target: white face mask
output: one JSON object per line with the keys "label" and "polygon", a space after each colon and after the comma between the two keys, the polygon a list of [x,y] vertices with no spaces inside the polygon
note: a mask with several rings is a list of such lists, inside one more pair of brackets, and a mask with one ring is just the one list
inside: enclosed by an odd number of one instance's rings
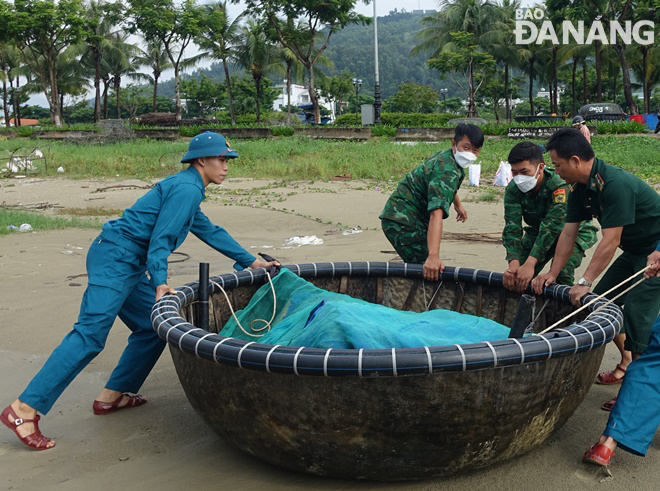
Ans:
{"label": "white face mask", "polygon": [[456,162],[460,167],[465,168],[472,164],[477,160],[477,156],[471,152],[461,152],[457,151],[454,155]]}
{"label": "white face mask", "polygon": [[532,190],[536,185],[538,180],[537,176],[540,168],[540,164],[534,176],[518,175],[513,177],[513,180],[521,192],[526,193]]}

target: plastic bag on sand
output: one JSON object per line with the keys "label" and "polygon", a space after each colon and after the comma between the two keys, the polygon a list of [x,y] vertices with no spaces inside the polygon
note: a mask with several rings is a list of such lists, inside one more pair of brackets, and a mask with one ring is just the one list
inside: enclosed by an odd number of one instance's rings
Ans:
{"label": "plastic bag on sand", "polygon": [[23,225],[22,223],[18,229],[19,232],[29,232],[33,230],[32,226],[30,224],[24,223]]}
{"label": "plastic bag on sand", "polygon": [[495,176],[494,185],[504,187],[508,185],[508,184],[513,178],[511,170],[511,165],[507,162],[501,161]]}
{"label": "plastic bag on sand", "polygon": [[480,176],[481,172],[481,164],[472,164],[469,166],[468,185],[473,186],[479,187]]}

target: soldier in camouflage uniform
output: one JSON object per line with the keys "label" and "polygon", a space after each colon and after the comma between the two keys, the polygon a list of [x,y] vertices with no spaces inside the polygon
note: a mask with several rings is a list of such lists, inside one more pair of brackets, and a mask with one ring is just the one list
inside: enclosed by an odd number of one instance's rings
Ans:
{"label": "soldier in camouflage uniform", "polygon": [[475,161],[484,141],[483,133],[479,127],[469,124],[459,124],[456,128],[454,138],[450,149],[437,153],[404,177],[388,200],[380,217],[385,235],[405,262],[424,264],[424,277],[429,280],[437,280],[439,273],[444,270],[444,265],[440,259],[439,252],[442,233],[442,220],[449,216],[449,209],[452,202],[457,213],[457,221],[465,222],[467,214],[458,197],[457,191],[465,177],[465,168]]}
{"label": "soldier in camouflage uniform", "polygon": [[[505,212],[505,226],[502,237],[509,266],[504,275],[504,285],[507,289],[524,292],[531,281],[553,257],[558,238],[563,228],[566,216],[568,189],[567,185],[557,174],[546,168],[541,147],[531,142],[520,142],[511,150],[508,160],[512,167],[513,181],[507,186],[504,200]],[[582,223],[576,242],[569,260],[556,279],[558,283],[574,285],[574,270],[579,267],[586,251],[595,244],[597,229],[590,220]],[[523,228],[523,220],[527,226]]]}

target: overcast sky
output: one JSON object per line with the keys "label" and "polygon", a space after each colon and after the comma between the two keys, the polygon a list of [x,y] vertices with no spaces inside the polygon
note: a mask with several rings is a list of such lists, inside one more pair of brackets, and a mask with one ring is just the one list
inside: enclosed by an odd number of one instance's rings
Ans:
{"label": "overcast sky", "polygon": [[[376,12],[379,17],[385,16],[394,9],[410,11],[415,10],[438,10],[440,2],[436,0],[376,0]],[[244,9],[244,3],[234,4],[228,1],[228,9],[231,20],[239,15]],[[356,11],[364,15],[372,16],[374,7],[373,2],[366,6],[364,2],[359,1],[356,6]],[[41,93],[32,95],[27,104],[39,106],[48,107],[45,96]],[[173,77],[173,70],[165,71],[161,80],[165,81]],[[186,56],[193,56],[198,50],[193,46],[186,51]],[[522,6],[537,4],[537,0],[522,0]],[[213,63],[213,61],[205,61],[200,64],[201,67],[206,67]],[[212,1],[199,0],[199,4],[212,3]],[[89,90],[89,97],[93,97],[93,90]],[[365,29],[372,29],[372,26],[365,26]],[[126,86],[124,80],[121,86]]]}

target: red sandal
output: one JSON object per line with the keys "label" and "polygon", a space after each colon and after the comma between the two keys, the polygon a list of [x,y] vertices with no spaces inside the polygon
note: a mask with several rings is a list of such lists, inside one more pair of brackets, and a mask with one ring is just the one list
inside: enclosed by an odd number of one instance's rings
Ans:
{"label": "red sandal", "polygon": [[601,406],[601,409],[605,411],[611,411],[614,407],[617,401],[617,397],[614,397],[614,398],[608,401]]}
{"label": "red sandal", "polygon": [[[147,399],[141,395],[131,395],[127,393],[123,393],[119,398],[112,402],[104,402],[95,400],[93,404],[93,410],[95,415],[103,415],[115,412],[123,409],[137,407],[147,403]],[[125,395],[129,398],[126,404],[122,406],[119,405]]]}
{"label": "red sandal", "polygon": [[[55,442],[51,439],[44,436],[40,431],[38,424],[40,417],[39,415],[32,419],[25,419],[18,416],[10,405],[1,412],[0,417],[0,421],[15,433],[19,440],[28,447],[34,450],[47,450],[55,447]],[[26,423],[33,423],[35,428],[34,432],[22,438],[16,429],[20,426]],[[11,414],[13,421],[8,420]],[[53,441],[53,446],[48,444]]]}
{"label": "red sandal", "polygon": [[[607,372],[603,372],[597,375],[596,380],[596,384],[607,385],[614,385],[622,382],[626,372],[626,368],[621,367],[618,363],[615,369]],[[624,372],[619,378],[614,375],[617,370]]]}
{"label": "red sandal", "polygon": [[615,451],[610,450],[605,444],[595,443],[587,450],[583,456],[583,462],[595,464],[603,466],[609,466],[611,458],[615,455]]}

